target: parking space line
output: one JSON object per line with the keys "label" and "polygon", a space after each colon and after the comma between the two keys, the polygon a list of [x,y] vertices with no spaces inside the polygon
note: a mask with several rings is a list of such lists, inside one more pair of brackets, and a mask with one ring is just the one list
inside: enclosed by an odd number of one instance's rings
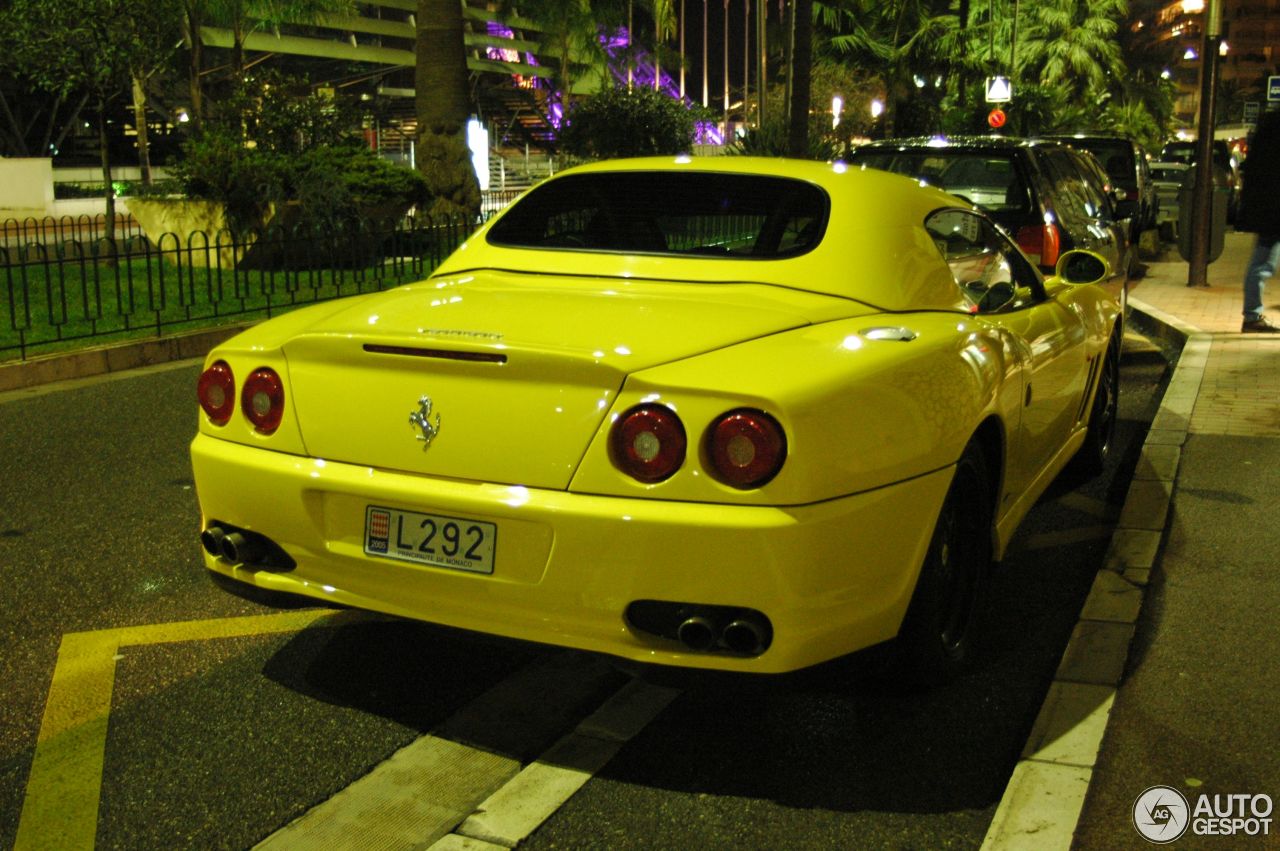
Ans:
{"label": "parking space line", "polygon": [[483,802],[451,835],[431,846],[430,851],[443,851],[456,845],[457,837],[514,849],[548,819],[615,756],[622,747],[660,713],[679,694],[678,690],[633,680],[566,736]]}
{"label": "parking space line", "polygon": [[407,745],[340,792],[312,808],[256,845],[254,851],[317,851],[354,846],[390,849],[422,849],[447,836],[484,801],[520,775],[522,760],[535,754],[521,755],[518,745],[550,739],[575,722],[585,703],[594,704],[603,689],[616,689],[617,672],[598,658],[565,651],[522,668],[462,708],[438,728]]}
{"label": "parking space line", "polygon": [[58,848],[92,848],[95,842],[102,773],[116,662],[122,647],[294,632],[327,618],[333,624],[365,618],[364,613],[321,609],[256,616],[136,626],[67,634],[63,636],[41,723],[14,846],[15,850]]}

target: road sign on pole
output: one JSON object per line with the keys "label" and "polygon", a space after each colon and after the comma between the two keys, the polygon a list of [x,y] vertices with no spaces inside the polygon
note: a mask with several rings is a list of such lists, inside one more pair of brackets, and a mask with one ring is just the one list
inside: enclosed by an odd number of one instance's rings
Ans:
{"label": "road sign on pole", "polygon": [[1000,76],[987,78],[986,87],[986,95],[985,100],[989,103],[1005,103],[1011,101],[1011,84],[1007,78]]}
{"label": "road sign on pole", "polygon": [[1267,92],[1267,100],[1269,103],[1274,102],[1280,102],[1280,75],[1273,75],[1268,77]]}

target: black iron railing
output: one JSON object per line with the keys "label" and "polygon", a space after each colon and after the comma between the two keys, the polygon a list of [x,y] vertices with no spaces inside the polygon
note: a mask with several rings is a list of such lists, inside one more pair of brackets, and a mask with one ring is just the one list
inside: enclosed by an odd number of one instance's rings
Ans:
{"label": "black iron railing", "polygon": [[303,304],[384,289],[426,277],[474,228],[477,222],[464,218],[445,219],[413,218],[392,225],[355,222],[343,225],[268,229],[263,232],[166,234],[152,241],[129,219],[118,220],[113,237],[106,237],[102,217],[78,219],[0,222],[0,361],[20,359],[84,346],[146,336],[159,336],[274,315]]}

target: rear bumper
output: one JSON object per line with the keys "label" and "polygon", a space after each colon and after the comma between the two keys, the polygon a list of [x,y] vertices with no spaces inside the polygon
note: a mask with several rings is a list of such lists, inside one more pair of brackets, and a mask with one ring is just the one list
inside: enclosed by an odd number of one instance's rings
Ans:
{"label": "rear bumper", "polygon": [[[190,448],[204,524],[217,521],[267,536],[297,564],[288,571],[254,570],[205,554],[207,568],[248,585],[492,634],[615,655],[638,662],[759,673],[779,673],[807,667],[896,636],[953,471],[949,468],[875,491],[799,507],[732,506],[607,497],[419,477],[267,451],[200,434]],[[494,573],[484,575],[393,560],[364,553],[364,523],[369,504],[485,521],[497,525],[498,543]],[[772,643],[763,654],[750,658],[715,652],[702,653],[631,627],[623,616],[628,604],[641,599],[751,608],[767,615],[773,627]]]}

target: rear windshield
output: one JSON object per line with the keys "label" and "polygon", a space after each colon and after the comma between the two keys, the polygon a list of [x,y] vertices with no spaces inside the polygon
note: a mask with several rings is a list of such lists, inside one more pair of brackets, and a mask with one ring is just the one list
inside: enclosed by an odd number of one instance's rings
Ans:
{"label": "rear windshield", "polygon": [[1185,178],[1187,171],[1186,169],[1158,165],[1151,168],[1152,180],[1161,181],[1181,182]]}
{"label": "rear windshield", "polygon": [[[1188,164],[1194,164],[1198,155],[1198,142],[1170,142],[1165,145],[1161,153],[1161,160],[1168,162],[1178,162]],[[1214,140],[1212,148],[1212,160],[1226,169],[1231,167],[1231,159],[1229,149],[1225,142]]]}
{"label": "rear windshield", "polygon": [[857,164],[914,177],[958,195],[994,214],[1028,212],[1030,203],[1026,184],[1011,155],[987,152],[968,152],[959,150],[930,148],[926,150],[892,151],[857,150],[852,158]]}
{"label": "rear windshield", "polygon": [[830,208],[826,193],[813,184],[784,178],[737,174],[643,171],[570,175],[546,182],[527,193],[487,233],[490,244],[513,247],[775,259],[805,254],[822,240]]}

